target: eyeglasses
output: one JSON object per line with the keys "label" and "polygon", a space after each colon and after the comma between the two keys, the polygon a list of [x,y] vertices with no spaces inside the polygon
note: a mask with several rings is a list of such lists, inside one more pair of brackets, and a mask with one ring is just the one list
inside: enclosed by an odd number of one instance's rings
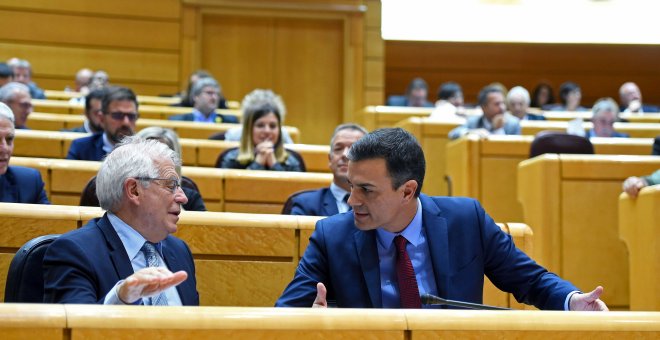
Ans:
{"label": "eyeglasses", "polygon": [[112,112],[108,114],[112,117],[111,118],[118,121],[123,121],[126,117],[130,122],[134,122],[138,119],[139,115],[140,114],[134,113]]}
{"label": "eyeglasses", "polygon": [[180,183],[179,179],[173,178],[161,178],[141,177],[135,177],[136,180],[147,181],[167,181],[167,184],[164,186],[174,194],[179,187],[181,187],[181,183]]}

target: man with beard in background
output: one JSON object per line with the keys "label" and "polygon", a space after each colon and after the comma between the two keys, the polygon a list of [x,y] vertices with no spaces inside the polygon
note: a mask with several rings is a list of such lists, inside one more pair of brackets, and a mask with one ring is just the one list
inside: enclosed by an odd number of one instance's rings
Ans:
{"label": "man with beard in background", "polygon": [[136,122],[139,116],[138,111],[138,104],[136,96],[131,89],[124,87],[112,87],[108,89],[106,94],[102,101],[102,123],[104,131],[90,136],[74,140],[71,145],[66,158],[69,159],[81,160],[100,161],[106,156],[123,137],[134,135],[135,131]]}

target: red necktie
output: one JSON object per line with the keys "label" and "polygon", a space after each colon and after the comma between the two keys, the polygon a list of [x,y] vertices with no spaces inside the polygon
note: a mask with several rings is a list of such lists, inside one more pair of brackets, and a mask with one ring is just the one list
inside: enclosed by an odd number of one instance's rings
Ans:
{"label": "red necktie", "polygon": [[406,250],[407,239],[400,235],[394,238],[394,240],[397,250],[396,268],[401,306],[401,308],[421,308],[421,300],[413,266]]}

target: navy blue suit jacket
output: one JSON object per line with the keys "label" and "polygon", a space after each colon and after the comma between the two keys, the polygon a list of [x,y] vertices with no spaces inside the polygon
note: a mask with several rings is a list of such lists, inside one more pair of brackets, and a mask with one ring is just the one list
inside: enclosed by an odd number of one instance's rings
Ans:
{"label": "navy blue suit jacket", "polygon": [[[484,274],[500,289],[512,293],[518,301],[534,305],[542,309],[563,309],[565,300],[570,292],[577,290],[572,284],[547,271],[515,247],[511,237],[502,231],[485,212],[477,201],[469,198],[443,197],[429,197],[421,194],[423,228],[426,234],[438,294],[443,298],[478,303],[482,303]],[[338,307],[367,308],[371,307],[382,308],[382,299],[376,230],[362,231],[355,227],[352,211],[318,221],[307,248],[298,266],[294,278],[277,302],[276,306],[310,307],[315,299],[317,282],[324,282],[328,291],[328,300],[335,300]]]}
{"label": "navy blue suit jacket", "polygon": [[[120,280],[125,279],[134,273],[131,262],[119,237],[112,226],[106,215],[102,217],[92,220],[83,227],[65,234],[60,237],[48,247],[43,261],[44,273],[44,302],[51,303],[75,303],[88,304],[103,303],[106,295],[115,285]],[[176,287],[183,305],[199,305],[199,297],[196,287],[195,268],[191,253],[187,245],[181,240],[170,235],[162,243],[163,258],[171,272],[182,270],[187,271],[188,279]]]}
{"label": "navy blue suit jacket", "polygon": [[[628,134],[614,131],[612,136],[610,137],[613,138],[628,138],[630,137]],[[593,137],[597,137],[594,130],[589,130],[586,137],[589,138]]]}
{"label": "navy blue suit jacket", "polygon": [[546,118],[542,115],[534,114],[530,113],[526,113],[526,116],[527,120],[546,120]]}
{"label": "navy blue suit jacket", "polygon": [[38,170],[20,166],[9,166],[5,174],[0,175],[0,202],[17,203],[44,204],[50,204],[44,189],[44,183]]}
{"label": "navy blue suit jacket", "polygon": [[73,140],[67,155],[65,159],[96,161],[101,161],[106,156],[106,152],[103,149],[103,132]]}
{"label": "navy blue suit jacket", "polygon": [[337,206],[337,203],[328,186],[317,190],[305,192],[295,196],[292,200],[293,205],[290,215],[324,216],[331,216],[339,213]]}
{"label": "navy blue suit jacket", "polygon": [[[182,121],[194,121],[194,117],[193,113],[187,113],[189,114],[184,114],[171,116],[168,118],[169,120]],[[221,118],[221,123],[239,123],[237,117],[230,115],[224,115],[216,112],[217,116]]]}

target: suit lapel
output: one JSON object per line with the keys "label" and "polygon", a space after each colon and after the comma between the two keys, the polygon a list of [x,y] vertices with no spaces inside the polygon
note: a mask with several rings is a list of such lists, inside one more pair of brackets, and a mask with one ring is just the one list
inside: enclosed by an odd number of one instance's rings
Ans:
{"label": "suit lapel", "polygon": [[[170,236],[163,241],[163,245],[162,249],[165,262],[169,270],[173,273],[184,269],[180,264],[176,253],[173,248],[171,242],[168,242]],[[194,280],[187,279],[180,284],[176,286],[179,296],[181,299],[182,305],[189,305],[193,304],[188,300],[189,296],[185,293],[192,291],[188,286]],[[190,275],[192,273],[187,273]]]}
{"label": "suit lapel", "polygon": [[330,216],[335,215],[339,213],[335,199],[332,193],[329,189],[328,189],[324,191],[322,201],[322,214],[324,214],[324,216]]}
{"label": "suit lapel", "polygon": [[98,220],[97,224],[104,236],[109,249],[111,261],[112,261],[115,268],[118,279],[125,279],[134,273],[131,262],[119,237],[107,217],[106,213],[102,218]]}
{"label": "suit lapel", "polygon": [[1,198],[0,202],[20,202],[19,197],[19,191],[16,185],[15,181],[11,167],[9,167],[4,175],[0,175],[0,192]]}
{"label": "suit lapel", "polygon": [[427,238],[427,242],[432,261],[432,263],[438,294],[442,297],[447,297],[450,273],[449,263],[448,234],[447,220],[442,216],[442,212],[434,201],[427,196],[421,194],[420,198],[422,203],[423,225]]}
{"label": "suit lapel", "polygon": [[370,299],[374,308],[382,308],[382,296],[380,278],[380,271],[377,246],[376,245],[376,234],[375,230],[365,232],[357,230],[354,234],[354,239],[358,253],[358,258],[364,277]]}

